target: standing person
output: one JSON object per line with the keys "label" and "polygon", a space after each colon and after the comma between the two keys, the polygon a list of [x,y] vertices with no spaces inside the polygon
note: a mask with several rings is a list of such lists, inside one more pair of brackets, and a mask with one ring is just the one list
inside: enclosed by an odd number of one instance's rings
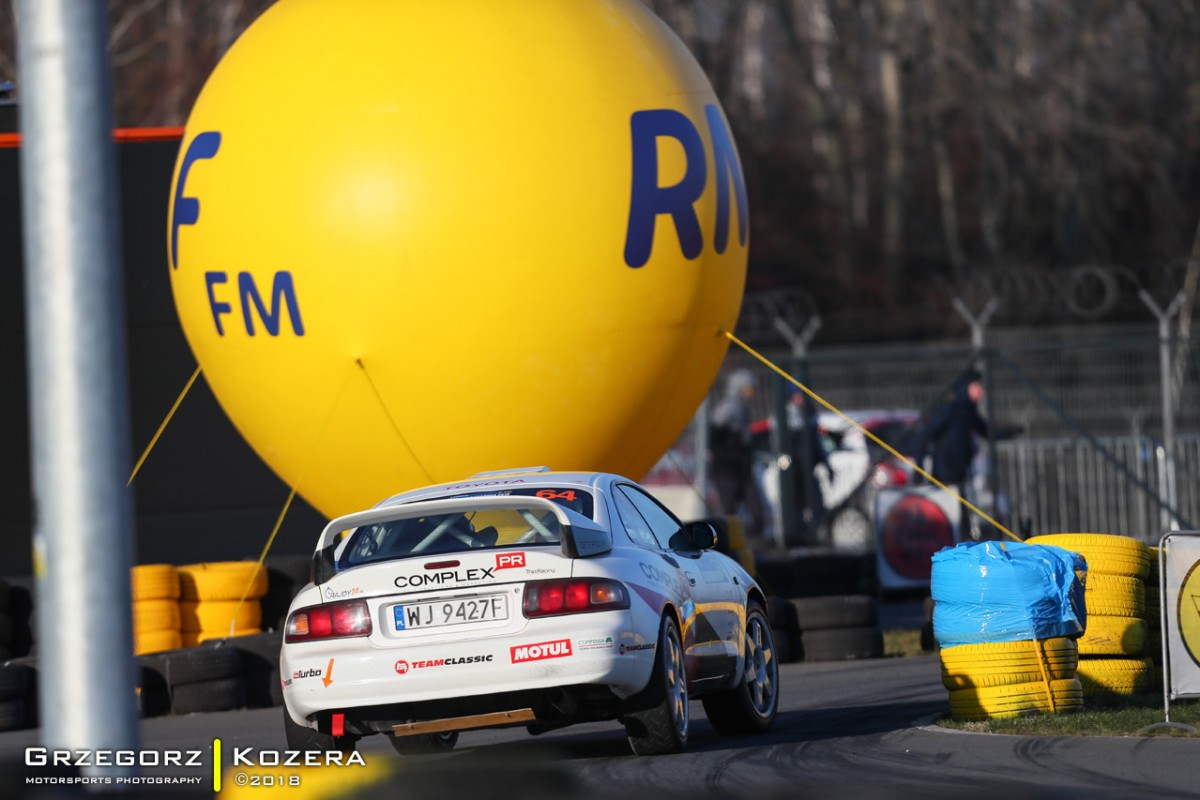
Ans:
{"label": "standing person", "polygon": [[710,442],[713,478],[721,505],[721,514],[738,515],[744,506],[747,515],[747,535],[758,535],[762,529],[763,509],[753,475],[753,449],[751,443],[752,410],[750,403],[756,393],[754,375],[748,370],[740,369],[733,372],[726,380],[723,396],[714,407],[710,419]]}
{"label": "standing person", "polygon": [[971,465],[977,450],[976,435],[984,437],[988,436],[988,424],[979,411],[978,404],[984,396],[980,373],[972,368],[958,380],[943,403],[934,413],[926,427],[924,441],[917,454],[923,457],[927,449],[932,449],[932,466],[929,472],[941,483],[965,486]]}
{"label": "standing person", "polygon": [[819,523],[826,510],[823,493],[816,473],[817,467],[824,466],[832,483],[834,474],[825,445],[820,434],[818,419],[814,407],[802,390],[793,386],[787,408],[790,452],[794,466],[792,470],[795,489],[795,497],[805,528],[809,530]]}

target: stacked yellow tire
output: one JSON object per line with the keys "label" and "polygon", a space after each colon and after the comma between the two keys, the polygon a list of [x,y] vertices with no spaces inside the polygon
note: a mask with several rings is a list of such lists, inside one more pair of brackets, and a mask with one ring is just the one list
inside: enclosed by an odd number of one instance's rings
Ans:
{"label": "stacked yellow tire", "polygon": [[207,640],[260,633],[262,613],[260,600],[266,594],[268,585],[266,571],[257,562],[240,561],[236,562],[211,562],[186,565],[178,568],[180,585],[180,610],[183,646],[191,647]]}
{"label": "stacked yellow tire", "polygon": [[1088,565],[1085,596],[1087,611],[1087,629],[1079,641],[1078,674],[1085,697],[1107,700],[1117,700],[1151,690],[1153,683],[1154,663],[1147,657],[1148,629],[1145,619],[1146,611],[1145,581],[1150,572],[1150,552],[1142,542],[1130,537],[1102,534],[1054,534],[1029,538],[1028,544],[1053,545],[1083,555]]}
{"label": "stacked yellow tire", "polygon": [[963,645],[941,649],[940,655],[943,685],[949,690],[951,717],[961,720],[978,720],[1018,716],[1034,713],[1063,713],[1080,710],[1083,704],[1083,689],[1076,675],[1079,658],[1076,642],[1065,637],[1044,640]]}
{"label": "stacked yellow tire", "polygon": [[179,577],[175,567],[165,564],[138,565],[132,568],[131,577],[134,654],[138,655],[181,648],[179,595],[180,591]]}

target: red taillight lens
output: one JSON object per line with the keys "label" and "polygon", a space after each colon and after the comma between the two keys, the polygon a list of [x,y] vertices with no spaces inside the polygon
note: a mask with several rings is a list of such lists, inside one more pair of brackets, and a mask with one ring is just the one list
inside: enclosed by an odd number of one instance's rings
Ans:
{"label": "red taillight lens", "polygon": [[356,600],[339,603],[304,608],[293,613],[288,620],[285,637],[287,643],[321,639],[366,636],[373,632],[366,601]]}
{"label": "red taillight lens", "polygon": [[526,618],[564,614],[624,609],[629,607],[629,596],[624,586],[618,582],[606,579],[569,579],[531,582],[526,585],[523,603],[523,612]]}

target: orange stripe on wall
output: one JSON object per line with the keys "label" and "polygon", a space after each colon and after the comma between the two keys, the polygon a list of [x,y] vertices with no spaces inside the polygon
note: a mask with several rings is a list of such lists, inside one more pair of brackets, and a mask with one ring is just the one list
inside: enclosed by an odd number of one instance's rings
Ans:
{"label": "orange stripe on wall", "polygon": [[[184,132],[184,127],[146,127],[140,128],[117,129],[113,131],[114,141],[121,142],[162,141],[181,140]],[[21,134],[15,133],[0,133],[0,148],[20,146],[21,141]]]}

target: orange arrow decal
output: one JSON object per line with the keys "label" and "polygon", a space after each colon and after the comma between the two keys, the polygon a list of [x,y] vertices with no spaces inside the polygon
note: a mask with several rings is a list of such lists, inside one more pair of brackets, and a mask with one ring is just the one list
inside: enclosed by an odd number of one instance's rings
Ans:
{"label": "orange arrow decal", "polygon": [[322,679],[325,687],[328,687],[333,681],[331,675],[335,659],[331,658],[328,663],[326,672]]}

